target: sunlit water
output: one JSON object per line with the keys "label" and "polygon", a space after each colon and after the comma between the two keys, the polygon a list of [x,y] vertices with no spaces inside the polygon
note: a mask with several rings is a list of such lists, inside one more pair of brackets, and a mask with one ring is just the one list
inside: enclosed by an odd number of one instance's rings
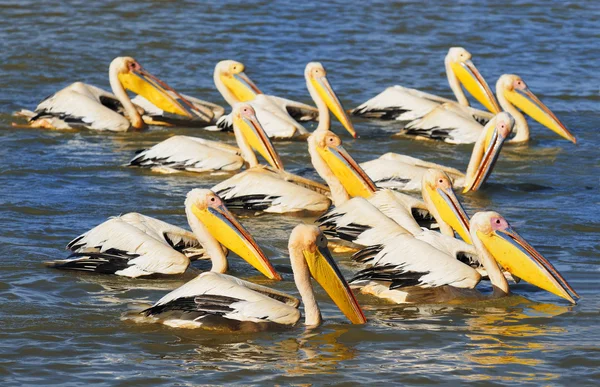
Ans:
{"label": "sunlit water", "polygon": [[[0,34],[2,45],[0,111],[0,298],[0,375],[7,384],[92,383],[119,384],[332,384],[377,383],[444,384],[469,383],[594,384],[600,376],[600,319],[599,165],[598,158],[600,15],[596,2],[555,2],[484,5],[475,0],[452,5],[394,4],[387,2],[340,2],[336,5],[308,2],[220,2],[212,4],[146,2],[23,2],[2,2]],[[329,79],[347,108],[353,107],[395,83],[449,96],[442,60],[449,46],[462,45],[475,54],[474,61],[492,86],[501,73],[518,73],[575,134],[580,142],[575,146],[533,122],[530,145],[504,149],[490,183],[482,192],[461,197],[468,210],[497,209],[558,268],[583,297],[577,307],[524,283],[514,286],[514,295],[506,299],[456,306],[395,306],[359,295],[370,323],[351,327],[322,292],[318,296],[326,322],[321,328],[309,332],[300,328],[279,333],[225,334],[196,330],[181,330],[123,320],[123,316],[150,303],[195,275],[165,280],[133,280],[67,273],[43,268],[42,261],[65,257],[66,242],[112,215],[136,211],[184,226],[183,199],[192,187],[210,187],[225,177],[185,174],[164,176],[123,167],[137,149],[148,147],[176,133],[234,142],[232,136],[188,129],[154,129],[141,133],[109,134],[86,131],[62,132],[12,128],[10,113],[22,107],[33,108],[43,98],[76,79],[108,88],[107,67],[114,56],[131,55],[180,91],[224,105],[212,82],[213,66],[222,58],[243,61],[251,78],[266,92],[310,103],[302,75],[306,62],[320,59],[329,71]],[[361,139],[352,140],[335,124],[352,154],[361,162],[391,150],[465,169],[471,148],[390,138],[397,124],[354,120]],[[232,257],[232,274],[295,293],[286,253],[287,237],[293,226],[304,219],[265,215],[241,218],[287,281],[272,284]],[[276,145],[290,170],[313,177],[304,142],[283,142]],[[354,270],[347,255],[337,256],[345,274]]]}

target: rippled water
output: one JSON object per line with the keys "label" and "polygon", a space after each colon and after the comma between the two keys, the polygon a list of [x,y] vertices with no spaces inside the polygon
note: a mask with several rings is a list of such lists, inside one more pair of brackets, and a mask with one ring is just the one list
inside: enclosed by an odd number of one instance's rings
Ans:
{"label": "rippled water", "polygon": [[[443,384],[470,383],[595,384],[600,376],[600,322],[599,162],[598,158],[600,14],[597,2],[546,2],[514,1],[500,6],[471,0],[426,6],[420,2],[340,2],[336,4],[308,2],[134,2],[0,2],[2,48],[0,110],[0,298],[0,375],[7,384],[93,383],[116,384],[338,384],[370,383]],[[518,73],[575,134],[580,142],[575,146],[534,123],[529,146],[506,147],[486,190],[462,198],[469,212],[489,207],[503,213],[533,245],[552,260],[583,298],[576,307],[524,283],[514,286],[514,296],[500,300],[457,306],[394,306],[359,295],[370,323],[352,327],[320,292],[326,323],[315,331],[227,335],[138,324],[120,319],[129,310],[154,301],[195,274],[163,281],[133,280],[67,273],[43,268],[41,261],[65,256],[64,246],[70,239],[113,215],[134,210],[184,226],[183,199],[190,188],[211,186],[224,177],[187,174],[164,176],[122,167],[137,149],[147,147],[177,132],[233,142],[232,136],[189,129],[154,129],[141,133],[54,132],[11,128],[11,112],[23,107],[32,108],[44,97],[76,79],[108,88],[107,67],[114,56],[131,55],[182,92],[224,104],[212,83],[212,67],[221,59],[237,59],[247,64],[247,72],[265,92],[309,102],[302,75],[306,62],[319,59],[327,66],[330,81],[347,108],[353,107],[390,85],[401,84],[448,96],[449,90],[444,77],[443,58],[449,46],[462,45],[475,54],[474,61],[491,84],[502,73]],[[353,140],[343,133],[346,146],[360,162],[390,150],[465,168],[471,148],[390,138],[397,125],[355,120],[361,139]],[[287,280],[291,280],[285,240],[293,226],[304,219],[266,215],[241,218]],[[310,174],[305,142],[284,142],[276,144],[290,170]],[[295,293],[291,281],[271,284],[233,258],[233,274]],[[340,256],[343,271],[351,272],[348,256]]]}

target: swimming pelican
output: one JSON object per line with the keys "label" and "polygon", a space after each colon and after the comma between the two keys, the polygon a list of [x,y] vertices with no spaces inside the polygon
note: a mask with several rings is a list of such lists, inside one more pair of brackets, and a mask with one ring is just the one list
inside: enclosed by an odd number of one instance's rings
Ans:
{"label": "swimming pelican", "polygon": [[[384,243],[373,260],[373,266],[357,273],[349,283],[361,288],[361,292],[383,298],[396,303],[441,303],[461,299],[482,298],[486,296],[475,289],[481,277],[477,271],[456,259],[452,259],[418,240],[407,235],[401,235]],[[574,303],[578,295],[551,263],[516,233],[504,218],[496,212],[477,212],[470,221],[470,235],[482,264],[486,270],[491,282],[493,290],[489,297],[500,297],[510,294],[508,282],[502,273],[500,267],[528,282]]]}
{"label": "swimming pelican", "polygon": [[[218,63],[215,68],[214,77],[215,84],[225,100],[232,106],[238,102],[248,102],[255,108],[257,116],[270,138],[290,138],[300,135],[305,135],[309,132],[296,120],[316,120],[318,110],[311,106],[281,98],[263,94],[249,78],[244,73],[245,68],[243,64],[235,61],[227,60]],[[321,64],[318,77],[314,76],[315,82],[314,86],[324,95],[335,95],[326,77],[325,70]],[[222,130],[226,130],[232,126],[231,116],[227,115],[218,120],[217,127]],[[353,137],[357,137],[353,127],[343,121],[343,111],[333,111]],[[336,102],[341,105],[336,96]]]}
{"label": "swimming pelican", "polygon": [[[323,194],[328,193],[327,187],[309,180],[284,172],[281,167],[279,171],[257,166],[234,176],[229,179],[218,184],[212,188],[216,193],[220,195],[230,208],[239,208],[276,213],[295,213],[300,212],[321,213],[328,209],[332,201]],[[305,77],[308,89],[318,108],[320,120],[315,133],[328,131],[330,124],[330,109],[348,130],[353,130],[352,124],[345,112],[339,100],[327,81],[325,70],[321,64],[316,62],[310,62],[305,69]]]}
{"label": "swimming pelican", "polygon": [[[34,112],[23,110],[15,115],[28,118],[29,126],[53,129],[85,128],[94,130],[119,132],[143,128],[146,123],[157,124],[167,124],[171,121],[178,124],[198,125],[205,126],[223,114],[223,109],[216,105],[195,99],[182,96],[163,82],[148,72],[132,57],[117,57],[111,63],[109,69],[109,80],[114,95],[94,86],[78,82],[73,83],[45,99],[39,104]],[[152,110],[146,111],[134,103],[127,94],[126,89],[144,97],[145,107],[153,106]]]}
{"label": "swimming pelican", "polygon": [[[383,92],[352,110],[352,115],[390,120],[411,121],[422,117],[442,104],[447,104],[475,119],[479,122],[486,123],[494,114],[498,114],[501,110],[488,85],[472,62],[470,53],[462,47],[451,47],[445,58],[445,67],[449,84],[458,102],[416,90],[398,86],[389,87]],[[464,92],[461,87],[461,83],[465,89],[492,113],[471,108]]]}
{"label": "swimming pelican", "polygon": [[220,142],[207,140],[200,138],[180,135],[171,137],[137,154],[128,165],[149,168],[156,172],[169,173],[184,171],[197,172],[218,171],[233,171],[241,169],[246,161],[251,168],[259,164],[253,149],[257,150],[274,168],[281,168],[281,160],[257,119],[253,108],[246,103],[235,104],[232,112],[234,127],[234,132],[238,146],[236,147]]}
{"label": "swimming pelican", "polygon": [[[251,323],[254,329],[266,329],[272,324],[283,326],[295,326],[302,316],[298,309],[300,301],[294,297],[267,287],[241,280],[231,276],[207,271],[162,298],[151,307],[140,313],[145,316],[152,317],[166,325],[176,327],[195,328],[203,326],[208,327],[227,327],[238,330]],[[338,307],[353,324],[365,324],[366,319],[357,301],[327,248],[327,240],[317,227],[300,224],[291,233],[288,247],[295,282],[304,304],[305,317],[304,326],[315,327],[322,323],[321,313],[315,298],[311,277],[319,283]]]}
{"label": "swimming pelican", "polygon": [[389,188],[406,191],[417,191],[421,189],[422,177],[429,168],[440,169],[452,176],[456,187],[464,188],[463,192],[474,191],[478,190],[490,175],[504,142],[513,130],[514,120],[508,113],[502,112],[492,118],[481,132],[477,141],[474,145],[466,176],[456,169],[425,161],[409,156],[393,153],[387,153],[376,159],[359,164],[378,187]]}
{"label": "swimming pelican", "polygon": [[[576,139],[550,109],[535,96],[519,76],[511,74],[503,74],[496,83],[496,91],[498,100],[503,110],[511,114],[515,120],[514,137],[508,140],[508,143],[524,143],[530,139],[529,127],[525,118],[518,109],[520,109],[541,124],[547,127],[562,137],[576,144]],[[407,124],[400,134],[426,139],[440,140],[451,144],[463,144],[476,142],[479,137],[483,127],[471,117],[453,106],[445,104],[436,108],[421,118]]]}
{"label": "swimming pelican", "polygon": [[[68,259],[46,262],[48,266],[59,269],[111,274],[133,278],[155,274],[173,275],[185,272],[190,263],[190,258],[172,247],[182,244],[194,244],[189,232],[163,223],[159,224],[154,220],[144,225],[139,225],[140,219],[128,219],[114,218],[102,224],[73,240],[68,247],[75,252]],[[270,279],[281,279],[253,238],[228,210],[219,197],[210,190],[202,189],[193,189],[187,195],[185,202],[186,215],[194,236],[212,261],[211,271],[224,274],[228,269],[228,263],[223,246],[237,254]],[[141,222],[147,222],[147,218],[141,218]]]}

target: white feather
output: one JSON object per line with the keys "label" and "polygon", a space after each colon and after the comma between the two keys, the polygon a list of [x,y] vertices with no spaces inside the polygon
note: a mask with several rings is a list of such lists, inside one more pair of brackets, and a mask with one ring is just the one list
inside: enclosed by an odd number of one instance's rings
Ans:
{"label": "white feather", "polygon": [[269,197],[276,197],[264,211],[272,213],[289,213],[302,211],[315,212],[323,212],[329,207],[331,203],[330,199],[323,195],[314,191],[285,180],[285,175],[280,175],[272,172],[261,166],[257,166],[235,175],[213,187],[212,190],[221,196],[225,201],[240,197],[250,195],[265,195]]}
{"label": "white feather", "polygon": [[[283,293],[271,290],[271,289],[244,281],[228,275],[211,272],[206,272],[161,298],[154,306],[163,305],[184,297],[192,297],[200,295],[211,295],[231,297],[241,300],[228,305],[235,310],[223,316],[227,318],[240,321],[264,322],[268,321],[286,325],[294,325],[300,318],[300,313],[295,306],[275,300],[264,294],[271,294],[281,297]],[[290,296],[284,295],[294,304],[298,305],[299,301]],[[253,289],[261,290],[259,292]]]}
{"label": "white feather", "polygon": [[144,167],[167,167],[173,169],[184,170],[196,172],[204,172],[217,170],[232,171],[240,169],[244,164],[244,159],[240,156],[240,152],[239,148],[222,143],[189,136],[173,136],[140,153],[130,161],[130,165],[138,165]]}

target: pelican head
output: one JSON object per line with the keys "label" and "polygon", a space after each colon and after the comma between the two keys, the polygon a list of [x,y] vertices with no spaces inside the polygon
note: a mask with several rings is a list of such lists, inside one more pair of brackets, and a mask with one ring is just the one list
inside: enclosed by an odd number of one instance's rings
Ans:
{"label": "pelican head", "polygon": [[234,130],[236,127],[247,142],[249,146],[258,151],[273,168],[283,170],[283,164],[279,156],[269,138],[257,118],[253,107],[246,103],[240,103],[233,106],[233,120]]}
{"label": "pelican head", "polygon": [[[468,92],[490,111],[495,114],[502,111],[493,93],[488,85],[471,60],[471,54],[465,49],[461,47],[451,47],[445,59],[449,80],[451,87],[455,87],[454,83],[456,82],[452,77],[450,72],[456,77]],[[468,105],[468,102],[463,95],[464,101],[458,101],[463,105]],[[456,84],[459,89],[461,87]]]}
{"label": "pelican head", "polygon": [[352,157],[348,153],[343,147],[341,139],[334,132],[328,131],[315,131],[308,139],[311,156],[316,152],[335,176],[340,182],[351,197],[359,196],[367,198],[371,196],[376,190],[376,186],[366,173]]}
{"label": "pelican head", "polygon": [[132,57],[117,57],[111,63],[109,69],[109,77],[113,90],[118,90],[117,83],[136,94],[141,95],[157,107],[166,112],[191,118],[192,116],[186,109],[169,94],[169,92],[176,96],[190,107],[194,106],[168,85],[147,71]]}
{"label": "pelican head", "polygon": [[307,87],[312,97],[315,102],[321,101],[325,103],[327,107],[337,118],[348,132],[355,138],[358,136],[347,114],[337,96],[333,90],[326,76],[327,74],[322,64],[318,62],[309,62],[305,69],[305,78],[307,83]]}
{"label": "pelican head", "polygon": [[257,95],[262,93],[244,72],[245,68],[244,64],[231,60],[225,60],[218,63],[215,68],[214,75],[214,82],[221,93],[231,106],[238,102],[245,102],[252,101]]}
{"label": "pelican head", "polygon": [[228,210],[218,195],[207,189],[193,189],[187,195],[185,205],[211,235],[215,239],[222,245],[226,247],[248,262],[264,275],[271,279],[281,280],[280,276],[275,270],[252,236],[236,219]]}
{"label": "pelican head", "polygon": [[480,250],[485,250],[507,271],[532,284],[575,303],[575,298],[579,298],[579,296],[552,264],[521,237],[499,213],[491,211],[476,213],[472,218],[470,224],[470,232],[475,245]]}
{"label": "pelican head", "polygon": [[509,113],[501,112],[495,116],[487,123],[474,147],[467,171],[463,193],[471,191],[477,191],[485,182],[491,173],[505,141],[511,133],[515,123],[514,119]]}
{"label": "pelican head", "polygon": [[422,194],[424,199],[434,214],[437,212],[438,217],[452,228],[456,233],[458,233],[465,242],[471,243],[469,231],[469,218],[461,204],[456,197],[454,193],[451,180],[445,172],[435,169],[428,169],[423,176],[422,183]]}
{"label": "pelican head", "polygon": [[290,236],[288,246],[295,280],[299,290],[306,289],[310,282],[310,277],[314,278],[348,319],[355,324],[363,324],[367,321],[362,310],[343,275],[331,255],[327,246],[328,242],[326,238],[317,226],[301,224],[294,228]]}
{"label": "pelican head", "polygon": [[502,95],[507,101],[515,106],[540,123],[564,138],[576,144],[576,138],[563,124],[546,105],[543,104],[531,91],[521,77],[513,74],[504,74],[498,80],[496,86],[496,91],[499,96]]}

